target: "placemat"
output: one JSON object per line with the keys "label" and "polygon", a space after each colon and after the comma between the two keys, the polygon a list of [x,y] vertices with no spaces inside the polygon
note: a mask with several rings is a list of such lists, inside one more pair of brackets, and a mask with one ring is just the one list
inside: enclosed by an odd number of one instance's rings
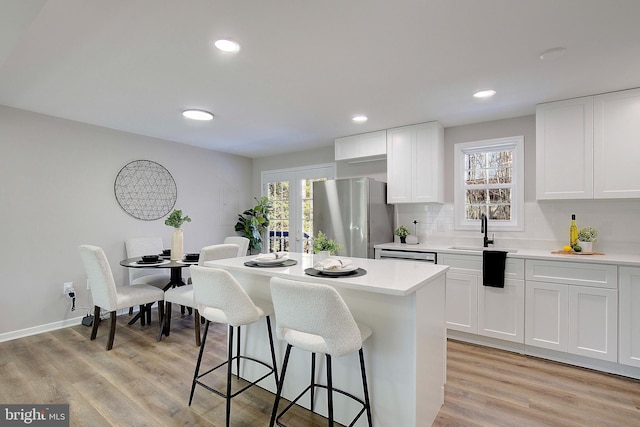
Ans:
{"label": "placemat", "polygon": [[349,278],[362,276],[367,274],[367,271],[361,268],[356,269],[348,274],[342,275],[330,275],[324,274],[320,271],[313,268],[305,268],[305,274],[316,277],[331,278]]}
{"label": "placemat", "polygon": [[297,264],[297,261],[293,259],[289,259],[279,264],[260,265],[253,261],[248,261],[243,264],[248,267],[263,268],[270,268],[287,267],[292,266]]}

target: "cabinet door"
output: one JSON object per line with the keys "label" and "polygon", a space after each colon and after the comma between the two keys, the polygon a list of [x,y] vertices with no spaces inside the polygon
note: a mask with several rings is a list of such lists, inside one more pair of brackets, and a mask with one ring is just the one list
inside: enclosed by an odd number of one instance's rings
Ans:
{"label": "cabinet door", "polygon": [[413,149],[413,137],[414,133],[411,126],[392,129],[387,131],[387,202],[391,204],[398,203],[410,203],[412,200],[412,171]]}
{"label": "cabinet door", "polygon": [[386,147],[387,143],[386,134],[386,130],[374,132],[362,134],[360,140],[360,157],[381,157],[386,155]]}
{"label": "cabinet door", "polygon": [[442,125],[438,122],[432,122],[414,126],[415,130],[415,154],[413,158],[412,167],[414,172],[412,178],[413,192],[413,201],[421,203],[444,203],[444,131]]}
{"label": "cabinet door", "polygon": [[640,198],[640,170],[637,163],[640,156],[640,105],[640,89],[634,89],[595,96],[594,103],[594,198]]}
{"label": "cabinet door", "polygon": [[567,343],[568,323],[568,285],[530,281],[526,281],[525,314],[525,344],[560,351],[566,352],[568,347]]}
{"label": "cabinet door", "polygon": [[584,97],[568,100],[538,105],[536,111],[536,196],[538,200],[549,199],[578,199],[593,198],[593,97]]}
{"label": "cabinet door", "polygon": [[359,157],[360,153],[360,135],[354,135],[352,136],[343,137],[335,139],[334,143],[335,155],[335,161],[350,159]]}
{"label": "cabinet door", "polygon": [[619,285],[619,363],[640,368],[640,268],[620,267],[619,272],[619,276],[620,280]]}
{"label": "cabinet door", "polygon": [[523,280],[505,279],[505,284],[504,288],[500,288],[483,286],[480,279],[478,285],[478,334],[486,336],[519,343],[524,343],[524,320],[525,286]]}
{"label": "cabinet door", "polygon": [[478,275],[472,274],[450,272],[446,276],[446,310],[447,328],[474,334],[477,334],[477,291]]}
{"label": "cabinet door", "polygon": [[568,351],[574,354],[616,362],[617,358],[617,290],[577,286],[569,286],[569,336]]}

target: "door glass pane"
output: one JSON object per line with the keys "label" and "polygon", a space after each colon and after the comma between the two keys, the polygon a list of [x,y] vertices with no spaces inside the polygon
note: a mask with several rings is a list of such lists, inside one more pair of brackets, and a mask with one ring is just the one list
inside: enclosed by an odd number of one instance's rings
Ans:
{"label": "door glass pane", "polygon": [[279,251],[289,251],[289,181],[275,182],[268,183],[268,189],[267,193],[269,199],[272,203],[273,208],[270,219],[268,246],[270,252]]}
{"label": "door glass pane", "polygon": [[313,253],[313,241],[312,241],[314,233],[313,224],[313,182],[318,181],[325,181],[327,178],[322,178],[318,179],[305,179],[301,180],[302,204],[301,215],[302,213],[302,241],[301,250],[305,253]]}

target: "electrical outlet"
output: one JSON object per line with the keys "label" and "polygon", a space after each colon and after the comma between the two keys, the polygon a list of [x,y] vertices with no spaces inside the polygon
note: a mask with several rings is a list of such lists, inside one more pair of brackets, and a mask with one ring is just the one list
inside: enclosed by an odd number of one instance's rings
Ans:
{"label": "electrical outlet", "polygon": [[63,294],[64,296],[68,296],[69,294],[69,292],[74,292],[73,283],[74,282],[65,282],[63,285]]}

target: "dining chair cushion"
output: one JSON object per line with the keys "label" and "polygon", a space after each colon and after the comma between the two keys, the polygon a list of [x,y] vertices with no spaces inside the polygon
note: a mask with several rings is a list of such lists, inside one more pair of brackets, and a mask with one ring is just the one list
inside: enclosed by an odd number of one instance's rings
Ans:
{"label": "dining chair cushion", "polygon": [[193,284],[195,301],[200,314],[210,321],[228,324],[235,327],[256,322],[262,317],[273,313],[273,308],[270,303],[261,301],[259,306],[253,301],[235,278],[225,270],[210,267],[190,266]]}
{"label": "dining chair cushion", "polygon": [[193,285],[186,285],[173,288],[166,290],[164,296],[165,302],[178,304],[183,306],[190,307],[195,307],[194,292]]}
{"label": "dining chair cushion", "polygon": [[[336,289],[328,285],[296,281],[274,277],[271,281],[271,295],[276,314],[276,333],[278,338],[294,346],[311,352],[328,354],[332,356],[342,356],[359,350],[362,346],[362,342],[373,333],[369,327],[356,322],[346,304]],[[304,309],[310,306],[314,309]]]}
{"label": "dining chair cushion", "polygon": [[[129,286],[121,286],[117,288],[116,301],[115,309],[129,308],[130,307],[146,304],[152,301],[162,301],[164,298],[164,294],[163,290],[153,286],[147,285],[131,285]],[[114,309],[108,309],[111,311]]]}

